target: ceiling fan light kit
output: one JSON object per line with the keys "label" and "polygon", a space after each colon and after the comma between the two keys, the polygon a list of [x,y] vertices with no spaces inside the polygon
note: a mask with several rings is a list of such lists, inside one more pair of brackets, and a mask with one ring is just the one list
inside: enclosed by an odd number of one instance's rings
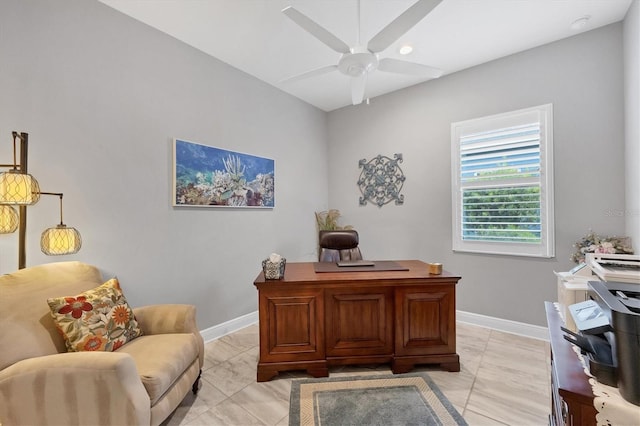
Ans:
{"label": "ceiling fan light kit", "polygon": [[[389,47],[433,10],[443,0],[419,0],[411,6],[374,36],[366,46],[359,45],[351,47],[307,16],[290,6],[281,11],[306,31],[335,51],[342,54],[337,65],[326,66],[285,79],[281,82],[291,82],[320,75],[336,70],[351,78],[351,94],[353,106],[362,103],[365,95],[367,75],[377,70],[387,72],[431,78],[436,78],[442,75],[442,70],[425,65],[391,58],[379,58],[378,54]],[[358,0],[358,12],[360,9],[360,0]]]}

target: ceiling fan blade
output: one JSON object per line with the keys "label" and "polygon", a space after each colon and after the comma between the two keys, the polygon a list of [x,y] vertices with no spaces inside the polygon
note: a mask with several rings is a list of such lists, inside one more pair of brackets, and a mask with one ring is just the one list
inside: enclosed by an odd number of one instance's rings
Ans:
{"label": "ceiling fan blade", "polygon": [[348,45],[324,28],[308,17],[292,7],[288,6],[281,11],[297,24],[312,35],[335,51],[342,53],[349,53],[350,49]]}
{"label": "ceiling fan blade", "polygon": [[361,104],[364,98],[365,89],[367,78],[367,73],[365,72],[360,75],[360,76],[352,78],[351,85],[352,104],[355,105]]}
{"label": "ceiling fan blade", "polygon": [[316,76],[325,74],[338,69],[337,65],[329,65],[331,66],[326,66],[315,69],[293,76],[280,80],[279,83],[289,83]]}
{"label": "ceiling fan blade", "polygon": [[419,0],[384,28],[370,40],[367,47],[370,51],[375,53],[383,51],[414,26],[436,7],[442,0]]}
{"label": "ceiling fan blade", "polygon": [[430,78],[437,78],[444,74],[442,70],[437,68],[421,64],[389,58],[384,58],[379,61],[377,69],[381,71],[403,74],[427,77]]}

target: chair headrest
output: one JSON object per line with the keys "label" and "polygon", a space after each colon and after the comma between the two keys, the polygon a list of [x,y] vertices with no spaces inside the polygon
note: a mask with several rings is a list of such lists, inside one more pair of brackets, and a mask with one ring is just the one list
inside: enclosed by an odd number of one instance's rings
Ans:
{"label": "chair headrest", "polygon": [[358,233],[354,230],[333,230],[331,231],[320,231],[319,236],[319,244],[321,248],[335,249],[339,250],[356,248],[359,243]]}

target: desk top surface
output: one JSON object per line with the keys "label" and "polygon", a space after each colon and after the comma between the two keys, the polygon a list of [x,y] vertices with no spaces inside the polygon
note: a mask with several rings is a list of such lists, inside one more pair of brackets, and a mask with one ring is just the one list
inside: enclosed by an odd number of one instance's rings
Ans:
{"label": "desk top surface", "polygon": [[[316,262],[298,262],[286,263],[284,278],[279,280],[265,280],[263,273],[261,271],[253,284],[288,283],[314,283],[312,282],[323,283],[353,281],[400,280],[422,280],[427,279],[433,282],[459,280],[460,276],[444,271],[438,275],[430,274],[428,270],[428,264],[418,260],[396,260],[394,261],[380,261],[378,262],[389,264],[393,263],[399,266],[402,270],[376,270],[369,267],[346,267],[350,270],[336,267],[336,272],[316,272]],[[360,270],[356,271],[352,268],[366,268],[367,270]]]}

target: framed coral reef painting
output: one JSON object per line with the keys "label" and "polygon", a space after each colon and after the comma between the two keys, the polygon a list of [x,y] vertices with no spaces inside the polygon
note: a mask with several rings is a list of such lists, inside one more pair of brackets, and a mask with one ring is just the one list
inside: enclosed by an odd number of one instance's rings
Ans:
{"label": "framed coral reef painting", "polygon": [[173,206],[182,206],[244,208],[275,208],[274,190],[275,186],[275,160],[222,149],[174,138],[173,151]]}

